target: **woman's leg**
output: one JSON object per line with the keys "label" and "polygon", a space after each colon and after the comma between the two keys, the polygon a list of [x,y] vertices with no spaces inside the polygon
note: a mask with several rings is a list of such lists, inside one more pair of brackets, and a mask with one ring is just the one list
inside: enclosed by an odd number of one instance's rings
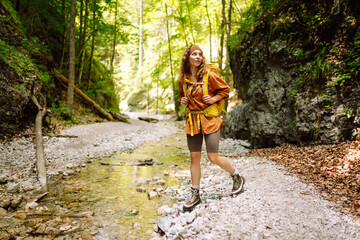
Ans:
{"label": "woman's leg", "polygon": [[235,170],[231,163],[224,157],[218,155],[218,153],[209,153],[207,154],[210,162],[219,166],[230,174],[232,175],[233,174]]}
{"label": "woman's leg", "polygon": [[190,169],[191,175],[192,185],[195,186],[199,186],[200,184],[201,172],[200,163],[201,155],[201,151],[203,139],[203,134],[197,134],[193,136],[187,134],[187,142],[190,153],[191,161]]}
{"label": "woman's leg", "polygon": [[243,191],[243,187],[245,180],[242,176],[239,175],[239,174],[230,162],[224,157],[218,155],[219,144],[220,138],[220,129],[216,132],[211,134],[205,135],[205,139],[206,143],[208,157],[211,162],[219,166],[230,174],[233,180],[233,187],[231,192],[231,196],[232,195],[238,194]]}
{"label": "woman's leg", "polygon": [[191,162],[190,167],[192,186],[190,190],[191,191],[191,195],[188,200],[184,203],[183,207],[184,211],[191,211],[195,206],[201,202],[200,195],[200,187],[201,169],[200,164],[201,154],[201,150],[203,138],[203,134],[198,134],[194,136],[187,135],[187,139],[188,145],[190,152]]}
{"label": "woman's leg", "polygon": [[219,166],[223,169],[231,174],[233,174],[235,170],[231,163],[224,157],[218,155],[219,144],[220,138],[220,130],[210,134],[205,135],[205,139],[207,152],[208,157],[210,162]]}
{"label": "woman's leg", "polygon": [[191,163],[190,168],[192,185],[195,186],[200,186],[201,172],[200,162],[201,156],[201,152],[192,152],[190,153],[191,157]]}

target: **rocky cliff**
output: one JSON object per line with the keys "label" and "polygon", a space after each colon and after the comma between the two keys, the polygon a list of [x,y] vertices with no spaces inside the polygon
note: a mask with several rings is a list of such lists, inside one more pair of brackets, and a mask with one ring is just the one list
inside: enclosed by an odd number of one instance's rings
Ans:
{"label": "rocky cliff", "polygon": [[[239,96],[244,101],[234,109],[225,120],[225,136],[248,140],[252,143],[253,147],[268,147],[280,145],[286,142],[295,143],[300,145],[317,144],[329,144],[359,138],[360,134],[360,65],[360,24],[359,19],[360,5],[359,1],[339,1],[326,0],[322,1],[261,1],[247,12],[247,22],[241,25],[238,32],[234,37],[231,53],[231,67],[234,77],[234,84]],[[253,23],[249,24],[251,18],[255,19]]]}
{"label": "rocky cliff", "polygon": [[29,122],[33,122],[37,113],[37,109],[30,96],[33,94],[38,97],[41,86],[41,80],[38,75],[29,58],[28,52],[22,47],[22,42],[25,38],[19,27],[18,23],[13,17],[6,6],[0,1],[0,15],[5,17],[0,17],[0,103],[0,136],[4,136],[18,132],[26,126]]}

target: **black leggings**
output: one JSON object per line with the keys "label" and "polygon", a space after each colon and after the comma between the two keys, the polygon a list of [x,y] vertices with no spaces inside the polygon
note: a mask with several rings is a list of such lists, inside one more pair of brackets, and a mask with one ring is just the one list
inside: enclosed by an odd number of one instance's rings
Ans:
{"label": "black leggings", "polygon": [[187,142],[190,152],[201,152],[202,145],[203,141],[203,138],[205,138],[206,148],[207,153],[218,153],[219,148],[220,134],[220,130],[217,130],[216,132],[208,134],[197,134],[193,136],[187,134]]}

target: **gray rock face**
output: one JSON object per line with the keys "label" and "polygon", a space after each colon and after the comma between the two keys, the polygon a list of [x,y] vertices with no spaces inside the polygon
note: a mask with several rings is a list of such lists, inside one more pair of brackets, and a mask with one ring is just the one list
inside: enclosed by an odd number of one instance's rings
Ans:
{"label": "gray rock face", "polygon": [[[337,86],[335,92],[332,87],[326,87],[326,83],[319,79],[315,83],[303,77],[301,70],[304,66],[314,66],[316,54],[324,47],[318,41],[307,40],[311,33],[303,33],[299,38],[293,37],[274,36],[270,39],[265,30],[260,28],[265,26],[260,26],[252,33],[252,41],[242,43],[241,47],[235,48],[231,51],[231,66],[234,76],[234,84],[240,98],[244,101],[234,109],[224,120],[224,136],[251,141],[252,147],[272,147],[287,142],[299,144],[330,144],[348,140],[352,140],[359,136],[360,128],[360,84],[358,79],[352,79],[348,87]],[[350,3],[333,3],[333,18],[340,20],[331,22],[333,28],[331,37],[341,33],[345,35],[352,33],[344,31],[346,15],[351,13]],[[323,34],[329,30],[325,24],[318,34]],[[316,37],[328,42],[328,35],[320,35]],[[301,29],[292,30],[293,33]],[[336,11],[339,7],[342,11]]]}
{"label": "gray rock face", "polygon": [[[34,68],[31,64],[27,64],[25,70],[18,62],[20,60],[13,56],[9,57],[7,51],[14,51],[15,48],[18,51],[17,53],[11,53],[16,56],[19,52],[25,56],[28,54],[21,46],[21,41],[23,40],[24,36],[19,27],[16,20],[12,19],[11,13],[8,10],[3,4],[0,4],[0,13],[7,17],[0,20],[1,29],[0,32],[0,39],[4,40],[4,44],[8,47],[0,46],[7,49],[2,54],[7,58],[6,61],[1,60],[0,65],[0,137],[15,133],[17,132],[27,124],[35,119],[37,110],[30,97],[30,93],[32,92],[37,96],[42,83]],[[4,20],[9,18],[12,24],[9,24]],[[16,47],[12,49],[8,46]],[[24,60],[20,56],[19,59]]]}

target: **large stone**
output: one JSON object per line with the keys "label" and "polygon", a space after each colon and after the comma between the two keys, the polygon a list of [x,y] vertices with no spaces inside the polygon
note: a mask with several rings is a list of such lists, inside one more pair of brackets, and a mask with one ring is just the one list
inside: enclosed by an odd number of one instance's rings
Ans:
{"label": "large stone", "polygon": [[0,208],[0,216],[6,216],[7,214],[7,213],[6,209],[2,208],[1,206]]}
{"label": "large stone", "polygon": [[8,182],[7,185],[7,191],[10,193],[17,193],[19,191],[20,187],[21,186],[17,183],[13,182]]}
{"label": "large stone", "polygon": [[159,219],[157,224],[159,233],[164,234],[170,231],[171,225],[171,219],[169,218],[163,217]]}
{"label": "large stone", "polygon": [[57,235],[61,232],[60,230],[50,226],[46,226],[45,224],[40,224],[37,228],[34,233],[36,234],[45,235]]}
{"label": "large stone", "polygon": [[21,189],[24,191],[29,191],[34,190],[36,186],[35,187],[36,183],[36,180],[32,179],[28,179],[30,180],[27,180],[23,182],[21,182]]}
{"label": "large stone", "polygon": [[15,197],[11,200],[11,204],[10,206],[15,209],[18,208],[21,203],[23,199],[23,197],[24,196],[20,195]]}
{"label": "large stone", "polygon": [[158,198],[158,193],[154,191],[147,191],[147,195],[149,200],[151,200],[157,198]]}
{"label": "large stone", "polygon": [[174,213],[175,211],[175,210],[171,208],[167,205],[165,205],[161,206],[161,207],[157,209],[157,213],[164,216],[164,215],[168,215]]}

